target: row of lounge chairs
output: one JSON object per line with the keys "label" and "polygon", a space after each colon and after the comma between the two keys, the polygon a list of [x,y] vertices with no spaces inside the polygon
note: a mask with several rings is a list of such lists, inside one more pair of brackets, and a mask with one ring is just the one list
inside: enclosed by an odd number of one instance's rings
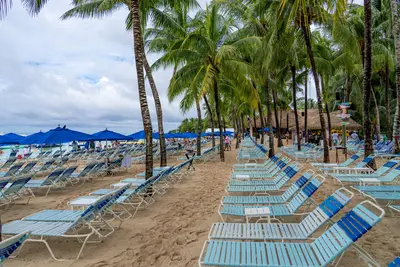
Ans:
{"label": "row of lounge chairs", "polygon": [[[2,230],[4,235],[9,236],[13,236],[11,240],[17,240],[21,235],[25,235],[24,240],[19,241],[20,250],[15,253],[15,257],[21,252],[23,245],[23,241],[28,242],[37,242],[45,244],[53,259],[58,260],[63,260],[55,254],[48,240],[53,239],[75,239],[79,241],[80,247],[76,259],[80,258],[87,243],[95,243],[100,242],[110,235],[121,226],[123,222],[135,216],[139,209],[147,207],[155,202],[157,195],[164,195],[173,185],[179,183],[191,173],[194,157],[175,166],[168,167],[156,173],[150,179],[136,178],[126,178],[108,188],[99,189],[92,192],[88,195],[79,197],[68,202],[68,206],[72,209],[58,210],[44,210],[33,214],[21,219],[4,224]],[[14,251],[9,251],[5,253],[0,252],[0,259],[6,258]],[[57,183],[58,180],[53,180],[52,184]],[[204,157],[210,158],[208,153]],[[14,245],[13,250],[17,249]],[[216,151],[215,147],[212,151]]]}
{"label": "row of lounge chairs", "polygon": [[[363,259],[373,266],[379,266],[377,262],[360,247],[355,242],[365,234],[384,217],[385,211],[377,205],[369,201],[363,201],[337,220],[333,220],[352,199],[355,194],[342,186],[318,205],[312,200],[312,196],[324,184],[325,178],[321,174],[317,174],[312,170],[303,171],[301,165],[296,162],[291,162],[281,155],[277,155],[259,164],[235,164],[226,190],[230,195],[222,198],[219,213],[223,222],[213,224],[209,233],[209,239],[205,242],[198,262],[199,266],[324,266],[332,263],[337,265],[345,252],[350,246],[354,247]],[[282,223],[283,218],[292,218],[301,216],[301,220],[294,223]],[[269,171],[274,172],[277,168],[278,172],[271,176],[267,175]],[[242,176],[236,175],[236,170],[240,170]],[[296,181],[290,184],[291,180],[297,176]],[[245,150],[250,150],[252,146],[248,145]],[[257,219],[256,223],[251,222],[253,218]],[[313,242],[304,242],[311,238]],[[236,222],[240,219],[246,223]],[[248,173],[246,178],[242,172]],[[240,191],[235,187],[240,185]],[[254,150],[259,149],[254,146]]]}

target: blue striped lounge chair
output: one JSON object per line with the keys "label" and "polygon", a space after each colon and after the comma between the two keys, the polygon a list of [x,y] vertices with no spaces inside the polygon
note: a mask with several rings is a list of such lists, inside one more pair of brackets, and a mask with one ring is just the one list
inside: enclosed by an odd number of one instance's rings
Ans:
{"label": "blue striped lounge chair", "polygon": [[354,173],[350,174],[337,174],[335,173],[330,175],[333,177],[337,179],[346,178],[350,177],[353,178],[379,178],[395,166],[400,162],[400,160],[394,159],[392,159],[390,160],[378,168],[375,172],[366,174],[365,173],[357,174]]}
{"label": "blue striped lounge chair", "polygon": [[89,175],[92,170],[98,163],[96,162],[91,162],[93,163],[88,163],[84,168],[78,171],[71,174],[71,178],[73,178],[69,181],[74,184],[75,183],[79,183],[81,180],[82,182],[82,186],[90,177],[90,175]]}
{"label": "blue striped lounge chair", "polygon": [[388,267],[400,267],[400,257],[396,257],[398,258],[395,258],[392,262],[388,264]]}
{"label": "blue striped lounge chair", "polygon": [[285,170],[288,166],[298,166],[299,170],[301,168],[301,164],[297,163],[298,162],[293,162],[289,165],[289,161],[283,160],[279,160],[276,165],[273,166],[270,171],[266,172],[253,172],[255,171],[247,172],[233,172],[231,175],[230,179],[265,179],[272,178],[281,173],[285,171]]}
{"label": "blue striped lounge chair", "polygon": [[55,162],[55,160],[53,159],[52,159],[45,161],[45,162],[42,166],[38,168],[33,170],[36,173],[41,173],[49,171],[49,170]]}
{"label": "blue striped lounge chair", "polygon": [[32,162],[28,162],[17,174],[18,175],[22,175],[30,173],[34,168],[37,164],[39,162],[35,161],[30,161]]}
{"label": "blue striped lounge chair", "polygon": [[[263,196],[259,195],[255,196],[226,196],[222,197],[221,202],[223,204],[246,205],[272,204],[279,204],[287,202],[291,198],[311,179],[314,173],[311,169],[302,175],[299,179],[289,187],[285,190],[284,190],[282,194],[272,195],[268,194]],[[253,182],[258,182],[257,180]]]}
{"label": "blue striped lounge chair", "polygon": [[[272,218],[278,217],[296,215],[295,212],[303,205],[310,200],[310,198],[321,185],[324,181],[324,177],[320,176],[313,177],[308,184],[302,188],[300,192],[287,203],[283,204],[272,205],[256,206],[235,205],[225,204],[219,206],[218,212],[223,222],[225,222],[225,217],[231,217],[229,216],[238,217],[245,217],[245,208],[262,208],[266,206],[270,209],[270,214]],[[318,180],[318,178],[322,180]]]}
{"label": "blue striped lounge chair", "polygon": [[0,168],[1,169],[3,169],[11,167],[13,163],[18,159],[14,157],[7,159]]}
{"label": "blue striped lounge chair", "polygon": [[[355,242],[365,234],[382,219],[385,213],[383,209],[368,201],[364,201],[358,205],[325,231],[317,238],[311,242],[247,242],[215,240],[210,240],[206,241],[201,252],[198,263],[199,266],[240,266],[244,267],[263,266],[326,266],[338,259],[339,262],[345,251],[352,245],[363,259],[376,266],[379,266],[375,260],[358,246]],[[365,206],[373,206],[374,211]]]}
{"label": "blue striped lounge chair", "polygon": [[245,171],[249,169],[259,169],[263,170],[268,168],[273,164],[279,160],[280,157],[281,159],[281,154],[275,154],[275,155],[271,157],[262,163],[260,164],[254,163],[236,164],[233,165],[233,169],[236,171]]}
{"label": "blue striped lounge chair", "polygon": [[51,187],[55,186],[57,181],[60,176],[65,170],[65,168],[59,168],[46,175],[48,176],[44,179],[30,180],[25,186],[26,189],[30,192],[32,196],[35,196],[33,192],[33,190],[38,190],[42,189],[47,188],[46,197],[49,192],[51,188]]}
{"label": "blue striped lounge chair", "polygon": [[237,176],[246,175],[252,176],[256,176],[260,177],[263,176],[267,178],[269,177],[273,177],[274,175],[280,171],[285,168],[290,161],[290,159],[286,157],[283,157],[277,161],[273,164],[271,164],[268,168],[262,169],[255,168],[251,169],[242,170],[238,171],[239,170],[233,170],[231,177],[234,178]]}
{"label": "blue striped lounge chair", "polygon": [[24,164],[25,163],[17,163],[13,165],[5,172],[0,172],[0,177],[5,177],[14,176],[21,168]]}
{"label": "blue striped lounge chair", "polygon": [[0,242],[0,266],[2,266],[2,263],[14,253],[17,249],[21,247],[25,240],[29,238],[31,232],[27,231],[11,237]]}
{"label": "blue striped lounge chair", "polygon": [[340,188],[334,193],[326,199],[300,222],[298,223],[216,223],[212,225],[209,234],[209,239],[238,240],[302,240],[310,238],[310,236],[322,226],[329,221],[349,203],[353,196],[352,192],[344,188]]}
{"label": "blue striped lounge chair", "polygon": [[369,183],[375,183],[373,184],[382,183],[390,183],[396,180],[400,175],[400,165],[390,171],[384,175],[380,176],[359,176],[351,177],[353,176],[345,177],[335,177],[338,182],[343,183],[358,183],[362,182],[366,184],[368,184],[368,181],[370,181]]}
{"label": "blue striped lounge chair", "polygon": [[[25,175],[20,177],[19,177],[11,181],[5,186],[3,186],[3,190],[1,190],[1,186],[4,185],[4,181],[0,182],[0,206],[7,205],[8,205],[15,202],[15,201],[24,198],[20,191],[24,190],[24,186],[31,180],[32,176],[30,175]],[[28,197],[26,204],[28,204],[30,199],[30,197]]]}
{"label": "blue striped lounge chair", "polygon": [[333,167],[333,172],[337,174],[342,173],[349,173],[347,174],[354,173],[368,173],[373,171],[372,169],[367,167],[367,163],[368,165],[375,157],[375,155],[369,155],[360,162],[358,163],[353,167]]}
{"label": "blue striped lounge chair", "polygon": [[363,152],[359,152],[355,154],[342,163],[336,164],[338,163],[327,163],[315,162],[310,164],[314,167],[321,168],[327,167],[325,168],[340,167],[347,167],[351,164],[353,163],[360,158],[363,154]]}
{"label": "blue striped lounge chair", "polygon": [[[100,198],[96,202],[89,206],[84,210],[44,210],[19,220],[4,224],[2,229],[4,235],[17,235],[26,231],[31,231],[31,238],[26,240],[26,242],[39,242],[45,244],[49,252],[54,260],[63,261],[65,260],[56,257],[47,240],[51,238],[69,238],[82,240],[81,247],[76,259],[79,259],[85,246],[89,242],[100,242],[105,238],[114,232],[114,228],[102,218],[103,214],[107,212],[117,198],[127,190],[127,186],[122,188]],[[88,240],[94,236],[94,241]],[[22,246],[18,253],[22,251]]]}
{"label": "blue striped lounge chair", "polygon": [[293,167],[289,166],[272,180],[260,180],[260,183],[264,184],[260,185],[255,184],[256,180],[246,181],[242,181],[232,180],[227,184],[226,192],[231,193],[251,193],[251,194],[255,193],[264,192],[279,191],[282,187],[286,185],[288,181],[294,177],[299,171],[299,167],[293,165]]}

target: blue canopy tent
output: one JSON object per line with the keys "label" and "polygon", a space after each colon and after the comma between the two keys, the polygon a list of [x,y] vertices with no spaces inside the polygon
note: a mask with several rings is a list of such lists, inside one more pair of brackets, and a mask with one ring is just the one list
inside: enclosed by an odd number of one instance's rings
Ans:
{"label": "blue canopy tent", "polygon": [[130,136],[123,135],[107,129],[103,130],[105,131],[102,131],[92,134],[92,139],[90,140],[99,141],[105,141],[122,140],[130,140],[134,139]]}
{"label": "blue canopy tent", "polygon": [[[269,132],[269,128],[267,127],[265,128],[264,128],[264,132]],[[256,130],[259,132],[262,132],[263,130],[260,128]]]}
{"label": "blue canopy tent", "polygon": [[135,140],[145,139],[145,134],[144,130],[137,132],[130,135],[128,136],[130,137],[134,140]]}

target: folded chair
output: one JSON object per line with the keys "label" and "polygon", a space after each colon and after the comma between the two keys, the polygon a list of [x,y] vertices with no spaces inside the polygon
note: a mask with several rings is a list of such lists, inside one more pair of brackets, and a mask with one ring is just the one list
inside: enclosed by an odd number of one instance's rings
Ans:
{"label": "folded chair", "polygon": [[[210,240],[206,241],[204,245],[198,262],[199,266],[240,266],[244,267],[265,266],[325,266],[331,263],[338,265],[342,257],[351,245],[363,259],[373,266],[379,266],[379,264],[359,246],[355,242],[366,233],[382,219],[385,213],[383,209],[368,201],[364,201],[357,206],[329,228],[312,242],[308,243],[278,242],[242,242],[232,241]],[[368,204],[378,211],[378,215],[365,206]]]}
{"label": "folded chair", "polygon": [[211,228],[209,234],[209,239],[250,240],[301,240],[309,238],[316,231],[340,211],[342,210],[344,206],[350,202],[353,196],[352,192],[344,188],[340,188],[325,200],[303,219],[298,223],[214,223]]}

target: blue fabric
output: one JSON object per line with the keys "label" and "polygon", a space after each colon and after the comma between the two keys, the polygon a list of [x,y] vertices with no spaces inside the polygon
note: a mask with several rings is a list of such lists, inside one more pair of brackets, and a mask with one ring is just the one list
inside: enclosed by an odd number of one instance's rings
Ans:
{"label": "blue fabric", "polygon": [[82,141],[91,140],[92,136],[81,132],[70,130],[66,128],[57,127],[57,128],[51,130],[47,132],[39,138],[36,142],[36,144],[58,144],[67,143],[73,141]]}
{"label": "blue fabric", "polygon": [[3,136],[17,142],[18,142],[24,139],[26,137],[13,133],[9,133],[4,135]]}
{"label": "blue fabric", "polygon": [[127,136],[123,135],[107,129],[106,130],[92,134],[93,138],[92,140],[98,141],[115,140],[131,140],[134,138]]}
{"label": "blue fabric", "polygon": [[8,137],[4,136],[0,136],[0,145],[16,144],[20,143],[19,142],[12,139]]}
{"label": "blue fabric", "polygon": [[397,164],[398,162],[389,161],[385,163],[384,166],[387,167],[391,168]]}
{"label": "blue fabric", "polygon": [[338,221],[338,223],[339,227],[343,229],[345,232],[354,242],[358,240],[363,234],[367,232],[367,230],[371,229],[373,227],[357,215],[354,211],[351,211]]}
{"label": "blue fabric", "polygon": [[343,205],[333,197],[331,196],[329,196],[324,202],[320,204],[320,207],[324,212],[327,215],[331,218],[332,217],[343,208]]}
{"label": "blue fabric", "polygon": [[37,144],[37,142],[45,133],[40,131],[40,132],[35,133],[28,136],[21,140],[19,143],[25,145]]}
{"label": "blue fabric", "polygon": [[311,182],[309,183],[301,190],[309,197],[319,188],[317,187]]}
{"label": "blue fabric", "polygon": [[303,176],[302,176],[295,182],[298,187],[301,188],[306,182],[307,184],[308,179]]}

